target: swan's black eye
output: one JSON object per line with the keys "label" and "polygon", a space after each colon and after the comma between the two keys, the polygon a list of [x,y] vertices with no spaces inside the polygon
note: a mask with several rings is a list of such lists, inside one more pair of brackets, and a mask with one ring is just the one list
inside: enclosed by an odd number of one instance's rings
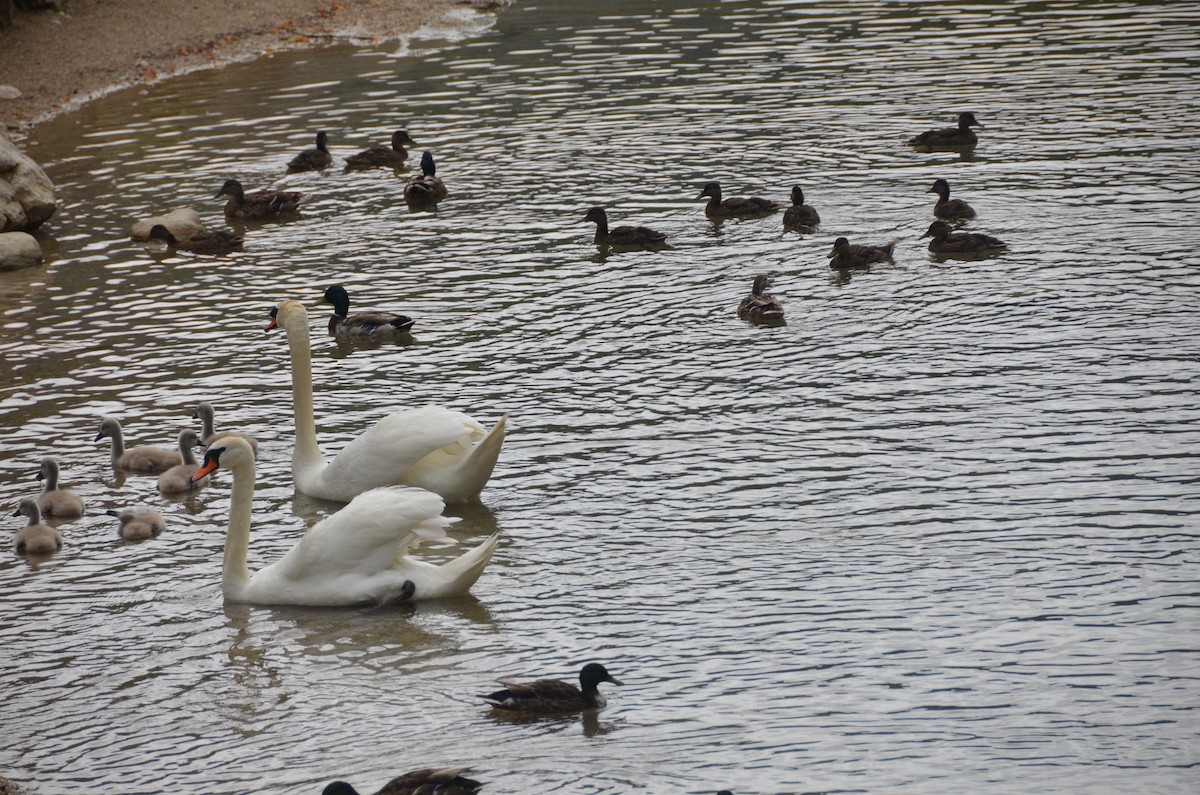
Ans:
{"label": "swan's black eye", "polygon": [[217,448],[210,448],[206,451],[203,462],[204,465],[211,463],[219,464],[220,455],[225,451],[226,447],[221,447]]}

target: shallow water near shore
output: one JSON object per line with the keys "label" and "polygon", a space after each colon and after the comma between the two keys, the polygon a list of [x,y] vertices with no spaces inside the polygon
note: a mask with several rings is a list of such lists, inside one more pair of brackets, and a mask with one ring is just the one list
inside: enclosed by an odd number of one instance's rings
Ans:
{"label": "shallow water near shore", "polygon": [[[34,492],[39,457],[58,456],[64,484],[88,500],[86,517],[60,525],[67,546],[47,561],[0,555],[1,773],[39,793],[315,793],[338,777],[370,793],[404,769],[469,764],[490,793],[1098,792],[1183,792],[1200,785],[1196,544],[1200,497],[1200,254],[1184,235],[1200,204],[1197,14],[1174,4],[957,4],[613,1],[598,8],[557,0],[518,5],[466,40],[293,53],[112,95],[35,129],[24,148],[50,172],[65,206],[48,226],[58,257],[43,268],[0,276],[0,508]],[[265,566],[336,505],[295,495],[290,482],[291,401],[285,340],[262,332],[268,309],[285,296],[306,301],[312,321],[318,423],[327,453],[394,408],[443,403],[489,424],[509,413],[509,439],[480,505],[453,508],[463,549],[500,530],[501,549],[468,598],[382,610],[270,608],[222,604],[220,576],[229,476],[186,500],[163,501],[150,477],[114,478],[95,435],[100,415],[120,416],[131,442],[169,444],[201,399],[216,404],[218,427],[243,429],[261,440],[250,567]],[[245,251],[223,258],[152,255],[126,237],[133,219],[188,205],[222,228],[219,186],[230,176],[252,188],[286,185],[310,194],[298,219],[247,229]],[[401,196],[406,172],[284,174],[285,163],[324,129],[338,161],[401,128],[434,153],[451,194],[436,212],[409,212]],[[585,661],[602,661],[622,682],[599,715],[524,723],[494,717],[476,697],[498,679],[571,678]],[[938,176],[980,213],[966,228],[1006,239],[1005,254],[972,262],[933,258],[924,246]],[[823,216],[816,233],[784,232],[779,217],[712,224],[696,196],[704,182],[784,202],[795,183]],[[323,286],[344,283],[357,306],[393,309],[418,318],[411,340],[353,345],[324,337]],[[645,224],[670,236],[664,251],[599,253],[583,214],[599,203],[614,224]],[[965,109],[985,124],[974,152],[920,154],[903,144],[913,133],[947,125]],[[787,324],[760,328],[738,321],[735,306],[760,272],[772,273]],[[105,508],[158,506],[170,527],[161,539],[120,546]],[[841,275],[826,266],[837,236],[868,244],[897,240],[895,262]]]}

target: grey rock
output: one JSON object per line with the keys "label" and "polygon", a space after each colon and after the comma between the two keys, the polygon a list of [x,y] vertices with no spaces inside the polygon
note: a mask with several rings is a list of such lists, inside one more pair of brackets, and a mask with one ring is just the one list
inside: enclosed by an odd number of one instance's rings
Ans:
{"label": "grey rock", "polygon": [[35,229],[52,216],[57,209],[53,185],[41,167],[21,151],[4,135],[0,133],[0,232]]}
{"label": "grey rock", "polygon": [[6,232],[0,234],[0,271],[9,271],[29,267],[37,264],[42,261],[43,257],[39,244],[33,236],[24,232]]}
{"label": "grey rock", "polygon": [[130,237],[137,240],[143,240],[147,238],[152,227],[159,224],[167,227],[174,237],[181,241],[187,240],[205,229],[198,211],[190,208],[179,208],[163,215],[150,217],[137,220],[133,223],[130,232]]}

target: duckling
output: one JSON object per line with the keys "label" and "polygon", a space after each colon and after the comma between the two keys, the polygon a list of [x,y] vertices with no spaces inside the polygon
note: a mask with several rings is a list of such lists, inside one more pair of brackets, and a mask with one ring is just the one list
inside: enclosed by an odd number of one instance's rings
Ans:
{"label": "duckling", "polygon": [[[376,795],[471,795],[483,787],[482,783],[464,776],[468,768],[431,768],[411,771],[389,781]],[[351,785],[343,781],[333,781],[322,790],[322,795],[358,795],[358,791]]]}
{"label": "duckling", "polygon": [[200,437],[200,443],[206,449],[213,443],[219,439],[228,436],[236,436],[248,441],[256,457],[258,447],[258,443],[253,437],[245,433],[233,431],[216,431],[214,425],[215,410],[209,402],[199,402],[196,407],[191,418],[201,420],[202,426]]}
{"label": "duckling", "polygon": [[297,211],[304,193],[293,191],[263,190],[245,194],[242,184],[235,179],[228,179],[215,197],[228,196],[229,198],[224,208],[225,217],[229,220],[270,220]]}
{"label": "duckling", "polygon": [[927,192],[936,193],[939,197],[934,207],[934,213],[936,217],[948,220],[970,220],[976,218],[976,213],[973,208],[962,199],[949,199],[950,188],[947,180],[938,178]]}
{"label": "duckling", "polygon": [[350,303],[349,295],[343,286],[334,284],[325,289],[323,300],[333,306],[334,310],[329,320],[328,331],[331,336],[341,335],[360,336],[379,336],[409,331],[416,321],[407,316],[385,311],[372,311],[358,312],[353,315],[348,315]]}
{"label": "duckling", "polygon": [[608,226],[607,214],[604,208],[597,206],[590,209],[582,220],[595,222],[597,226],[594,239],[594,243],[599,246],[652,247],[664,243],[667,235],[642,226],[619,226],[610,230]]}
{"label": "duckling", "polygon": [[805,204],[803,189],[799,186],[794,186],[791,191],[791,198],[792,204],[785,211],[783,218],[784,229],[815,228],[820,224],[819,214],[813,206]]}
{"label": "duckling", "polygon": [[838,237],[831,252],[830,268],[839,269],[866,267],[876,262],[892,261],[896,240],[881,246],[850,244],[846,237]]}
{"label": "duckling", "polygon": [[770,277],[764,274],[756,276],[753,281],[751,293],[740,302],[738,309],[738,318],[753,322],[768,322],[779,321],[783,319],[783,309],[776,299],[765,292],[773,286]]}
{"label": "duckling", "polygon": [[157,537],[165,531],[166,525],[162,516],[155,510],[144,507],[119,510],[107,510],[106,514],[117,518],[119,522],[118,535],[125,541],[144,540]]}
{"label": "duckling", "polygon": [[15,550],[17,554],[48,554],[58,551],[63,545],[63,539],[60,533],[54,528],[41,523],[41,513],[35,498],[23,498],[13,516],[25,515],[28,519],[28,524],[15,535]]}
{"label": "duckling", "polygon": [[329,167],[332,162],[332,157],[327,148],[327,135],[324,131],[316,133],[315,148],[305,149],[290,161],[287,168],[287,173],[293,173],[316,170],[320,171]]}
{"label": "duckling", "polygon": [[940,220],[932,223],[926,232],[921,237],[932,237],[927,248],[932,252],[942,254],[975,254],[1007,248],[1006,244],[997,238],[983,233],[959,232],[952,232],[949,225]]}
{"label": "duckling", "polygon": [[158,481],[158,490],[164,494],[177,494],[186,493],[204,486],[208,483],[207,475],[193,481],[192,478],[199,466],[193,452],[193,448],[200,445],[200,441],[196,433],[190,429],[182,429],[178,436],[178,444],[182,463],[172,467],[160,475]]}
{"label": "duckling", "polygon": [[556,714],[603,708],[606,704],[606,698],[598,690],[599,683],[608,682],[618,685],[623,684],[610,675],[603,665],[589,662],[579,673],[580,687],[557,680],[544,679],[526,683],[501,682],[506,688],[481,696],[494,708],[523,713]]}
{"label": "duckling", "polygon": [[124,445],[122,428],[119,421],[113,417],[104,417],[94,441],[107,437],[112,439],[111,458],[114,469],[126,472],[140,474],[159,474],[182,462],[178,453],[164,447],[148,445],[141,445],[126,449]]}
{"label": "duckling", "polygon": [[434,205],[448,195],[448,191],[442,180],[436,177],[436,164],[431,152],[425,151],[422,156],[421,162],[422,176],[412,178],[404,189],[404,197],[409,206],[426,207]]}
{"label": "duckling", "polygon": [[705,209],[706,215],[711,219],[740,218],[759,218],[771,214],[779,209],[779,205],[775,202],[758,197],[731,197],[723,200],[721,186],[716,182],[709,182],[704,187],[697,198],[710,197]]}
{"label": "duckling", "polygon": [[927,149],[943,147],[963,147],[974,146],[977,142],[977,135],[969,128],[972,126],[985,127],[976,120],[972,112],[959,113],[957,127],[944,128],[929,130],[912,138],[907,142],[911,146]]}
{"label": "duckling", "polygon": [[396,130],[392,134],[390,147],[381,145],[373,146],[359,153],[346,158],[347,169],[353,169],[379,167],[399,168],[404,166],[408,153],[405,148],[405,144],[416,146],[416,143],[405,130]]}
{"label": "duckling", "polygon": [[165,225],[157,224],[150,229],[147,239],[161,241],[172,251],[179,250],[200,254],[212,254],[217,255],[226,254],[242,248],[243,238],[235,233],[225,230],[202,231],[185,240],[178,240]]}
{"label": "duckling", "polygon": [[58,489],[59,465],[54,457],[44,457],[41,461],[36,479],[43,481],[43,492],[36,500],[41,513],[45,516],[55,518],[74,518],[84,515],[84,501],[74,492]]}

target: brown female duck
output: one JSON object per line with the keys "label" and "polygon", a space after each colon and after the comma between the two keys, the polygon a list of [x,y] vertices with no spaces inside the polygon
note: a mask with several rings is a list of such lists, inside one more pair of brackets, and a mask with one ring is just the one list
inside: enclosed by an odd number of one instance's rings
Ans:
{"label": "brown female duck", "polygon": [[957,126],[930,130],[913,137],[907,142],[911,146],[926,149],[930,149],[942,147],[965,147],[974,146],[977,142],[977,136],[969,127],[976,126],[983,129],[983,125],[976,120],[972,112],[959,113]]}
{"label": "brown female duck", "polygon": [[264,190],[248,193],[244,192],[243,186],[235,179],[227,179],[216,197],[229,196],[228,200],[224,208],[225,217],[230,221],[243,220],[271,220],[296,212],[305,194],[294,191]]}
{"label": "brown female duck", "polygon": [[408,332],[416,321],[407,316],[385,311],[365,311],[349,315],[350,299],[348,293],[342,285],[335,284],[328,287],[324,293],[323,300],[333,306],[334,310],[329,320],[328,331],[331,336],[341,335],[358,336],[380,336],[402,332]]}
{"label": "brown female duck", "polygon": [[436,164],[431,152],[425,151],[422,156],[421,162],[422,176],[412,178],[404,189],[404,198],[411,207],[429,207],[435,205],[448,195],[448,190],[442,180],[436,177]]}
{"label": "brown female duck", "polygon": [[620,226],[610,229],[605,209],[598,206],[590,209],[584,217],[583,221],[591,221],[596,223],[596,232],[594,238],[594,243],[599,246],[630,247],[638,247],[645,248],[652,247],[665,243],[667,235],[642,226]]}
{"label": "brown female duck", "polygon": [[502,682],[506,688],[481,696],[495,708],[511,712],[533,714],[558,714],[603,708],[607,701],[597,688],[600,682],[609,682],[620,686],[621,682],[610,675],[602,664],[589,663],[579,672],[580,687],[558,680],[544,679],[526,683]]}
{"label": "brown female duck", "polygon": [[28,522],[16,535],[14,542],[16,554],[49,554],[58,551],[63,545],[62,535],[54,528],[41,523],[41,513],[35,498],[23,498],[13,516],[27,516]]}
{"label": "brown female duck", "polygon": [[770,277],[766,275],[759,275],[754,278],[750,294],[741,301],[738,308],[738,317],[744,320],[757,323],[763,323],[779,321],[783,320],[783,308],[775,298],[766,292],[773,286]]}
{"label": "brown female duck", "polygon": [[926,232],[921,237],[932,237],[927,247],[931,252],[941,254],[977,254],[1004,249],[1008,246],[997,238],[983,233],[963,232],[953,232],[948,224],[940,220],[932,223]]}
{"label": "brown female duck", "polygon": [[315,142],[315,148],[305,149],[293,158],[288,165],[286,172],[291,173],[326,169],[332,164],[332,157],[327,148],[327,132],[317,132]]}
{"label": "brown female duck", "polygon": [[379,167],[399,168],[404,166],[408,153],[404,145],[417,145],[405,130],[397,130],[392,133],[391,146],[377,145],[369,148],[349,157],[345,158],[347,169],[355,169]]}
{"label": "brown female duck", "polygon": [[164,224],[156,224],[151,229],[146,239],[159,241],[165,244],[170,251],[185,251],[193,253],[219,255],[230,253],[242,249],[243,237],[227,230],[209,230],[201,231],[182,241],[177,239]]}
{"label": "brown female duck", "polygon": [[934,213],[937,218],[948,220],[970,220],[976,218],[976,213],[970,205],[961,199],[949,199],[950,188],[947,180],[938,178],[927,192],[936,193],[939,197],[934,207]]}
{"label": "brown female duck", "polygon": [[779,209],[779,205],[775,202],[758,197],[735,197],[723,198],[721,188],[718,182],[710,182],[705,185],[697,198],[710,197],[705,209],[706,214],[710,219],[741,218],[760,218],[771,214]]}
{"label": "brown female duck", "polygon": [[812,205],[805,204],[803,189],[799,186],[794,186],[791,191],[791,199],[792,203],[785,211],[783,218],[784,229],[816,228],[820,223],[819,214]]}
{"label": "brown female duck", "polygon": [[[473,795],[483,786],[481,782],[465,777],[468,768],[431,768],[411,771],[389,781],[376,795]],[[351,785],[343,781],[333,781],[322,790],[322,795],[359,795],[358,791]]]}
{"label": "brown female duck", "polygon": [[862,268],[876,262],[892,261],[896,240],[881,246],[851,244],[846,237],[839,237],[835,242],[831,253],[830,268],[835,269]]}

